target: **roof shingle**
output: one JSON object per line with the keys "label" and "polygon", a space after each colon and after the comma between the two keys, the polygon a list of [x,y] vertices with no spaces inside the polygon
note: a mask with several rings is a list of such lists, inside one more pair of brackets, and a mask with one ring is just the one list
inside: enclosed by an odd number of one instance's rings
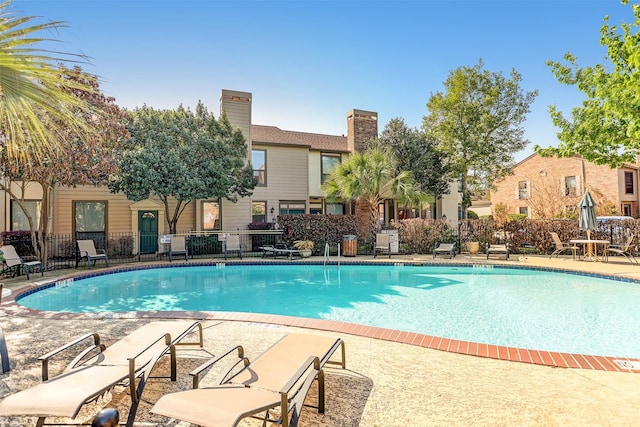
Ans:
{"label": "roof shingle", "polygon": [[283,130],[275,126],[251,125],[252,138],[252,142],[255,143],[307,146],[313,149],[320,150],[348,152],[347,145],[347,137],[312,133]]}

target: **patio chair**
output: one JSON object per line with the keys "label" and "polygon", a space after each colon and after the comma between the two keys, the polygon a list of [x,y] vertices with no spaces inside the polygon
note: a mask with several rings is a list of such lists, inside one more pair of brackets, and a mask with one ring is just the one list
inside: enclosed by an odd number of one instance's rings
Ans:
{"label": "patio chair", "polygon": [[630,235],[625,245],[608,245],[604,255],[608,257],[609,254],[621,255],[623,256],[632,263],[639,264],[637,258],[632,254],[636,244],[636,235]]}
{"label": "patio chair", "polygon": [[565,252],[571,252],[575,261],[579,248],[575,245],[570,244],[572,243],[566,242],[562,242],[560,238],[556,232],[550,232],[555,248],[554,252],[550,256],[551,259],[554,256],[558,257],[561,254]]}
{"label": "patio chair", "polygon": [[[126,425],[132,427],[143,390],[157,361],[164,355],[170,355],[170,376],[161,377],[176,380],[176,357],[175,346],[181,344],[192,344],[203,345],[201,324],[196,321],[173,321],[169,322],[151,322],[107,347],[100,340],[99,333],[90,333],[76,339],[40,357],[42,364],[42,383],[5,397],[0,403],[0,416],[38,416],[37,426],[43,426],[47,417],[62,417],[75,418],[82,406],[95,400],[118,385],[125,385],[129,390],[131,404]],[[79,353],[59,375],[50,378],[49,363],[54,357],[89,340],[93,342],[85,349]],[[182,340],[196,330],[199,334],[198,341],[187,343]]]}
{"label": "patio chair", "polygon": [[171,244],[169,252],[169,261],[171,262],[174,255],[184,255],[186,261],[188,261],[188,249],[186,245],[186,236],[179,236],[173,235],[171,239]]}
{"label": "patio chair", "polygon": [[224,242],[224,258],[226,261],[229,252],[238,252],[240,260],[242,257],[242,245],[240,241],[240,235],[227,235],[226,239]]}
{"label": "patio chair", "polygon": [[488,244],[487,247],[486,252],[487,258],[488,260],[490,255],[505,255],[505,260],[510,258],[509,257],[509,251],[508,244]]}
{"label": "patio chair", "polygon": [[96,250],[95,245],[93,240],[77,240],[78,250],[79,255],[76,261],[76,269],[79,263],[83,258],[87,258],[87,262],[88,268],[91,268],[91,263],[93,260],[93,264],[95,267],[96,262],[100,260],[106,261],[105,262],[106,267],[108,267],[108,257],[104,249]]}
{"label": "patio chair", "polygon": [[41,262],[37,260],[25,262],[17,253],[13,245],[5,245],[0,247],[0,251],[2,252],[5,261],[6,268],[3,270],[8,270],[15,267],[15,274],[16,276],[20,274],[20,269],[24,267],[26,278],[28,281],[30,278],[30,273],[32,269],[39,268],[42,277],[44,273],[44,270]]}
{"label": "patio chair", "polygon": [[455,257],[457,252],[457,247],[456,242],[452,242],[454,243],[440,243],[433,251],[433,256],[435,259],[437,255],[447,255],[451,258]]}
{"label": "patio chair", "polygon": [[[150,412],[204,426],[225,425],[235,426],[242,419],[248,417],[258,418],[264,422],[278,423],[285,427],[296,425],[307,393],[316,377],[318,382],[318,411],[324,414],[324,376],[323,367],[327,364],[335,364],[346,367],[344,342],[340,339],[315,335],[295,334],[288,334],[259,356],[252,362],[245,356],[243,346],[234,346],[191,372],[194,378],[193,390],[168,394],[160,398]],[[201,374],[237,351],[237,359],[232,359],[232,368],[223,373],[213,386],[198,389]],[[341,348],[341,361],[332,361],[330,358],[338,348]],[[280,407],[280,412],[272,414],[270,409]]]}
{"label": "patio chair", "polygon": [[386,233],[376,233],[376,239],[374,247],[374,259],[378,253],[380,252],[384,253],[388,253],[389,258],[391,258],[391,249],[390,234]]}

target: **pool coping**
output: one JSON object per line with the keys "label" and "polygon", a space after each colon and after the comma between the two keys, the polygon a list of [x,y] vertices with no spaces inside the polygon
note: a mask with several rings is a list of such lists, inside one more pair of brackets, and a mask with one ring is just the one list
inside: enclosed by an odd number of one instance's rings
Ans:
{"label": "pool coping", "polygon": [[[113,273],[158,268],[170,268],[190,266],[217,266],[222,268],[227,265],[293,265],[288,261],[252,261],[198,261],[131,265],[95,270],[87,270],[50,280],[42,281],[18,289],[4,300],[3,308],[6,313],[19,316],[69,320],[80,319],[176,319],[186,318],[204,320],[232,321],[269,324],[327,331],[399,343],[472,356],[561,368],[585,369],[617,372],[640,373],[640,359],[609,356],[600,356],[529,349],[473,342],[338,321],[297,317],[282,315],[241,312],[189,311],[90,313],[52,312],[31,309],[21,305],[16,301],[24,296],[52,286],[62,285],[66,282]],[[499,264],[494,267],[501,268],[549,271],[603,278],[618,281],[631,282],[640,284],[640,280],[628,277],[578,271],[569,269],[531,266],[507,265]],[[452,266],[452,263],[434,262],[348,261],[339,265],[371,265],[418,266]],[[454,263],[459,267],[494,268],[483,263]],[[322,261],[300,261],[294,265],[323,265]],[[336,262],[327,262],[334,267]]]}

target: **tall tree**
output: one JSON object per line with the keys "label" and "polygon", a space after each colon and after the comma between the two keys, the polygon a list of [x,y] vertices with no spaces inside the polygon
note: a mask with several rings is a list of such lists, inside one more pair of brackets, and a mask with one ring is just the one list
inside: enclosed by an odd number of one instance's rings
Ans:
{"label": "tall tree", "polygon": [[[176,110],[158,110],[145,106],[132,111],[128,129],[132,138],[124,144],[122,154],[117,158],[118,173],[111,177],[109,187],[112,192],[122,191],[130,200],[139,201],[156,195],[163,203],[171,234],[175,233],[178,220],[187,205],[195,199],[214,198],[225,198],[232,201],[251,195],[256,183],[254,179],[252,166],[247,162],[247,146],[241,131],[233,128],[224,115],[217,121],[200,101],[194,112],[181,106]],[[174,209],[170,212],[170,198],[176,201]]]}
{"label": "tall tree", "polygon": [[536,144],[534,150],[544,156],[568,157],[577,154],[596,164],[605,164],[615,168],[625,162],[634,163],[640,147],[640,6],[632,3],[631,8],[636,19],[632,24],[622,23],[620,28],[608,24],[608,17],[604,18],[605,23],[601,28],[600,45],[607,47],[607,57],[609,64],[598,64],[594,66],[581,68],[577,64],[577,58],[569,53],[565,54],[563,63],[548,60],[547,64],[559,82],[568,85],[574,85],[586,96],[581,107],[572,108],[572,120],[567,119],[555,106],[550,106],[549,111],[553,122],[560,130],[557,135],[561,142],[557,147],[542,148]]}
{"label": "tall tree", "polygon": [[[56,115],[49,115],[45,112],[40,112],[43,123],[50,128],[57,141],[56,148],[45,152],[40,156],[29,158],[27,162],[12,158],[7,151],[0,152],[0,174],[5,175],[5,180],[0,181],[0,189],[5,191],[21,208],[29,223],[34,250],[43,263],[47,262],[47,246],[44,239],[48,236],[53,202],[53,192],[56,186],[95,185],[107,184],[109,174],[115,170],[113,151],[117,142],[126,139],[125,115],[115,103],[115,99],[101,93],[98,81],[95,76],[85,73],[77,66],[72,69],[68,69],[61,65],[59,77],[61,83],[60,88],[66,95],[82,101],[65,106],[85,128],[90,128],[92,132],[83,132],[74,127],[64,127],[65,122]],[[26,188],[38,184],[42,190],[42,198],[39,209],[39,223],[30,213],[25,204]],[[78,88],[89,88],[85,91]]]}
{"label": "tall tree", "polygon": [[5,151],[7,156],[13,160],[27,163],[30,158],[44,156],[46,152],[57,146],[56,133],[70,128],[75,133],[89,133],[91,128],[85,127],[86,123],[73,113],[78,109],[88,109],[82,98],[74,97],[68,90],[71,84],[81,91],[90,91],[92,86],[83,86],[82,81],[78,81],[63,75],[58,67],[58,63],[74,63],[85,62],[85,58],[80,55],[69,54],[41,47],[46,42],[51,43],[57,41],[46,37],[38,37],[41,32],[56,30],[64,26],[60,20],[41,24],[33,24],[34,17],[19,17],[10,10],[11,0],[0,2],[0,152]]}
{"label": "tall tree", "polygon": [[437,142],[438,149],[444,153],[452,171],[461,177],[462,205],[465,219],[467,208],[471,205],[472,193],[483,191],[490,187],[493,181],[510,173],[514,161],[513,155],[528,145],[522,126],[531,105],[537,95],[537,91],[524,93],[520,86],[522,78],[518,72],[512,70],[508,79],[502,73],[492,72],[484,69],[481,59],[478,64],[472,67],[465,66],[452,70],[444,83],[445,91],[432,94],[427,104],[429,114],[423,117],[423,130],[431,138]]}
{"label": "tall tree", "polygon": [[356,151],[344,162],[335,167],[323,187],[324,192],[329,200],[344,200],[364,203],[368,208],[366,238],[370,239],[379,230],[378,215],[378,205],[386,199],[396,199],[409,205],[416,205],[424,201],[425,195],[421,192],[408,171],[398,173],[394,158],[391,153],[380,148],[376,147],[361,153]]}
{"label": "tall tree", "polygon": [[437,143],[431,139],[423,132],[408,126],[402,118],[394,118],[387,123],[379,138],[368,143],[368,147],[379,146],[392,152],[396,161],[396,172],[410,171],[420,191],[430,195],[431,202],[448,193],[450,182],[454,177],[448,168],[445,154],[437,149]]}

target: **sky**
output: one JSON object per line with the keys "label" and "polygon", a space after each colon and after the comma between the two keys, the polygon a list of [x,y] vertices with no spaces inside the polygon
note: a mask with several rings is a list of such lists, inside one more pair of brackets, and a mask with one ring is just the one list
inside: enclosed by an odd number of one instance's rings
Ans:
{"label": "sky", "polygon": [[582,94],[573,86],[560,85],[545,62],[562,60],[567,51],[577,56],[580,67],[605,62],[606,49],[598,43],[604,16],[610,16],[610,25],[634,21],[631,9],[615,0],[389,1],[272,1],[84,0],[66,1],[14,0],[9,8],[19,16],[36,16],[34,23],[64,21],[65,27],[45,36],[61,41],[54,48],[89,57],[83,69],[99,76],[103,93],[114,97],[118,105],[130,109],[145,105],[159,109],[174,109],[181,105],[193,109],[200,99],[217,118],[221,89],[252,92],[253,124],[277,126],[281,129],[334,135],[346,135],[346,113],[353,108],[377,112],[380,132],[391,119],[402,117],[409,126],[420,129],[430,95],[443,91],[449,73],[460,66],[475,66],[481,58],[485,69],[508,76],[513,69],[521,74],[523,91],[540,91],[523,125],[530,146],[515,155],[516,162],[532,154],[532,145],[555,146],[559,143],[548,113],[548,105],[555,105],[567,115],[582,102]]}

